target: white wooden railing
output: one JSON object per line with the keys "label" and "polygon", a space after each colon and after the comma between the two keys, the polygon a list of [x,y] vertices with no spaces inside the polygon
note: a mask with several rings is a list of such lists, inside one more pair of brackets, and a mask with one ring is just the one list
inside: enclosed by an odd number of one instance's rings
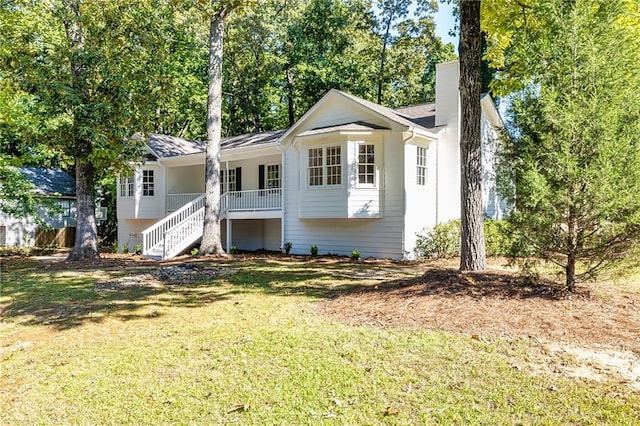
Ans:
{"label": "white wooden railing", "polygon": [[199,197],[203,195],[202,193],[180,193],[178,194],[168,194],[166,198],[166,209],[168,213],[174,212],[179,209],[183,206]]}
{"label": "white wooden railing", "polygon": [[[175,256],[187,248],[202,236],[204,224],[204,194],[191,194],[168,194],[167,199],[167,209],[184,199],[185,203],[175,211],[142,232],[143,240],[143,256],[165,259]],[[282,208],[281,189],[239,191],[233,191],[221,195],[220,215],[222,219],[228,212],[252,212],[272,210],[278,210]]]}
{"label": "white wooden railing", "polygon": [[203,235],[204,221],[204,206],[182,222],[166,232],[163,243],[162,260],[175,256],[187,248]]}
{"label": "white wooden railing", "polygon": [[221,198],[221,213],[232,212],[248,212],[270,210],[277,210],[282,209],[281,188],[275,189],[252,190],[246,191],[233,191],[225,193]]}
{"label": "white wooden railing", "polygon": [[142,231],[143,241],[143,255],[148,253],[154,248],[163,243],[165,235],[168,231],[180,224],[191,216],[204,206],[204,195],[202,195],[186,204],[182,207],[150,227]]}

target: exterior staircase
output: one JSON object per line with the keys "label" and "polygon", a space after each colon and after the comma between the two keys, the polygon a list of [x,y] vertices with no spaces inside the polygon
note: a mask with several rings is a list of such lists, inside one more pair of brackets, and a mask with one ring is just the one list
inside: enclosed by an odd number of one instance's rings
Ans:
{"label": "exterior staircase", "polygon": [[142,257],[151,259],[164,260],[173,257],[180,253],[196,242],[202,236],[204,224],[204,195],[201,195],[156,223],[142,232],[143,240]]}
{"label": "exterior staircase", "polygon": [[[204,220],[204,194],[198,196],[142,232],[143,239],[142,256],[149,259],[164,260],[171,258],[183,252],[199,240],[203,236]],[[221,195],[220,210],[220,220],[226,217],[233,212],[239,213],[272,211],[281,210],[281,189],[276,189],[227,192]],[[185,194],[189,196],[195,194]]]}

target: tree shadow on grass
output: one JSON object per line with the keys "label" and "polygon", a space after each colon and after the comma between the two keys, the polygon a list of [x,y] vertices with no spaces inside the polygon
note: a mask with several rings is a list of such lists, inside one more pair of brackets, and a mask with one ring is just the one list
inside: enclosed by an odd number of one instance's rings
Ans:
{"label": "tree shadow on grass", "polygon": [[[197,308],[229,300],[243,293],[261,293],[267,295],[307,297],[313,299],[332,299],[342,295],[352,295],[360,292],[390,294],[400,297],[432,296],[449,297],[462,294],[477,298],[489,297],[518,298],[534,297],[552,299],[559,297],[557,290],[546,282],[540,285],[527,284],[513,274],[495,272],[461,273],[455,269],[433,268],[421,276],[415,278],[415,269],[404,264],[405,274],[397,274],[403,268],[398,264],[364,263],[353,263],[346,261],[298,260],[286,262],[255,258],[251,259],[198,262],[144,263],[105,269],[89,268],[64,269],[64,265],[58,265],[51,271],[30,264],[18,263],[4,273],[0,290],[0,319],[13,318],[25,325],[46,325],[59,329],[70,329],[89,322],[100,322],[109,317],[126,321],[161,317],[166,309],[174,307]],[[191,274],[186,282],[176,282],[175,277],[156,274],[163,269],[183,268]],[[214,271],[226,269],[226,273],[217,275]],[[414,269],[411,274],[405,272]]]}
{"label": "tree shadow on grass", "polygon": [[[13,319],[25,325],[45,325],[61,330],[74,328],[90,322],[100,322],[108,318],[126,321],[162,317],[168,308],[197,308],[229,300],[242,293],[259,293],[288,296],[294,295],[318,298],[329,297],[337,291],[351,286],[333,286],[330,282],[330,273],[302,268],[271,268],[267,262],[255,262],[245,265],[229,262],[222,266],[233,271],[218,275],[206,271],[222,269],[213,262],[201,262],[194,266],[191,262],[167,264],[144,264],[145,267],[92,269],[83,265],[74,269],[64,269],[58,264],[52,271],[39,269],[37,264],[21,263],[4,271],[0,288],[0,320]],[[185,278],[156,274],[159,270],[182,267],[194,274]]]}

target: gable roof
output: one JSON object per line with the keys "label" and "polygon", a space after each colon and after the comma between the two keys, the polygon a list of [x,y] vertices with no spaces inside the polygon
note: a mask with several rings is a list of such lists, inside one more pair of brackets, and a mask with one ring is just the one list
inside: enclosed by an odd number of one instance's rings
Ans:
{"label": "gable roof", "polygon": [[58,195],[76,197],[76,184],[75,179],[64,171],[40,168],[19,168],[20,172],[31,182],[34,184],[36,193],[43,195]]}
{"label": "gable roof", "polygon": [[[333,99],[341,99],[368,111],[374,115],[380,118],[391,126],[397,126],[403,130],[417,130],[426,134],[433,134],[436,128],[435,123],[435,104],[428,104],[394,110],[389,108],[336,89],[332,89],[326,94],[290,128],[280,138],[279,143],[282,144],[290,137],[319,109],[321,105]],[[352,122],[339,124],[343,126],[357,124],[362,124],[361,120]],[[302,132],[300,135],[306,135],[310,132],[319,129],[309,129]]]}

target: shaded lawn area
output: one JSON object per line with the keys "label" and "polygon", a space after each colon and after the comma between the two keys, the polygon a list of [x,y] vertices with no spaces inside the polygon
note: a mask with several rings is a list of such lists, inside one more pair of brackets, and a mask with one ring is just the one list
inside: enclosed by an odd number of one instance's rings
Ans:
{"label": "shaded lawn area", "polygon": [[[532,340],[492,334],[491,338],[476,338],[474,330],[432,326],[416,314],[440,306],[451,306],[461,296],[494,301],[532,300],[553,305],[565,301],[540,287],[527,290],[517,283],[509,287],[521,291],[511,295],[493,285],[460,287],[460,278],[439,265],[406,264],[378,261],[354,263],[338,258],[317,259],[244,257],[221,260],[184,258],[162,263],[139,261],[134,258],[113,256],[99,263],[67,265],[63,263],[43,264],[29,259],[3,259],[0,295],[0,422],[4,424],[194,424],[244,423],[249,424],[632,424],[640,421],[640,400],[635,390],[620,380],[595,381],[533,371],[526,367],[539,349]],[[497,272],[486,279],[496,284],[507,275]],[[428,298],[430,305],[418,305],[419,290]],[[178,271],[176,276],[157,273],[170,267]],[[562,362],[569,365],[577,361],[566,355]]]}

